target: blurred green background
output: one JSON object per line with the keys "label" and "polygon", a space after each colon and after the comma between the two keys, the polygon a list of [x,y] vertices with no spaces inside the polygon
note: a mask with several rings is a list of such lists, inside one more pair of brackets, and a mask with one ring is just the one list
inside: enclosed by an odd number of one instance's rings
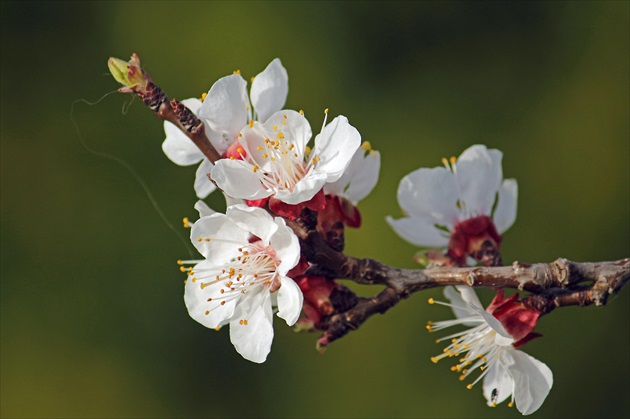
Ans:
{"label": "blurred green background", "polygon": [[[161,220],[137,181],[121,165],[86,152],[72,126],[69,107],[79,97],[93,101],[118,87],[107,73],[106,58],[139,53],[145,67],[172,98],[198,97],[219,78],[239,68],[247,80],[279,56],[290,74],[288,108],[303,109],[317,132],[326,106],[332,115],[344,114],[383,155],[379,187],[360,204],[365,226],[348,234],[348,254],[375,257],[391,265],[413,267],[414,247],[402,241],[385,225],[384,216],[400,214],[395,195],[398,180],[417,167],[439,165],[442,156],[458,155],[468,146],[479,142],[504,151],[504,175],[519,179],[519,217],[504,239],[504,261],[549,262],[560,256],[579,261],[613,260],[629,256],[629,2],[226,2],[0,2],[1,6],[1,134],[2,142],[1,415],[14,417],[518,417],[516,409],[486,407],[479,386],[469,392],[448,369],[448,360],[435,366],[428,358],[442,350],[424,330],[425,321],[452,317],[447,308],[426,305],[427,297],[441,297],[440,289],[418,294],[331,346],[323,357],[314,350],[316,334],[296,334],[279,320],[269,360],[261,366],[245,361],[232,348],[227,331],[210,332],[189,318],[183,303],[183,277],[174,261],[187,257],[187,250]],[[538,322],[544,336],[524,348],[553,369],[555,385],[536,417],[626,417],[630,412],[630,288],[603,308],[564,308]],[[169,220],[179,228],[183,216],[194,217],[193,167],[177,167],[162,154],[163,126],[137,99],[122,113],[130,97],[115,93],[95,106],[78,105],[74,115],[88,146],[127,160],[146,182]],[[215,208],[223,205],[218,195],[208,200]],[[357,288],[362,294],[377,293],[377,289]]]}

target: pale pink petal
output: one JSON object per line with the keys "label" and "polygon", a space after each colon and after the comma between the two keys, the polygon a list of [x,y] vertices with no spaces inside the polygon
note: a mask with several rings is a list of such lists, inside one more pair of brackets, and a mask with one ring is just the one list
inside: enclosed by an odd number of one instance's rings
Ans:
{"label": "pale pink petal", "polygon": [[300,248],[298,239],[294,232],[288,227],[283,219],[277,216],[274,220],[278,227],[274,234],[270,237],[270,244],[275,251],[280,263],[277,268],[277,272],[284,277],[291,269],[297,265],[300,257]]}
{"label": "pale pink petal", "polygon": [[235,205],[227,208],[227,216],[241,228],[249,231],[255,236],[261,239],[264,243],[268,244],[271,237],[279,228],[267,211],[256,207],[249,207],[245,205]]}
{"label": "pale pink petal", "polygon": [[303,300],[303,295],[300,289],[292,279],[287,277],[281,277],[281,286],[277,293],[278,317],[284,319],[289,326],[293,326],[298,319],[302,308]]}
{"label": "pale pink petal", "polygon": [[212,130],[229,135],[232,139],[236,137],[239,131],[248,123],[249,109],[249,101],[246,89],[246,81],[238,74],[234,74],[222,78],[215,82],[209,91],[199,111],[199,116],[206,120]]}
{"label": "pale pink petal", "polygon": [[288,75],[286,70],[282,65],[280,59],[276,58],[268,65],[266,69],[255,77],[251,87],[251,100],[259,121],[264,122],[275,112],[281,110],[285,103],[288,92]]}
{"label": "pale pink petal", "polygon": [[442,247],[447,245],[449,241],[448,235],[434,226],[429,218],[411,217],[406,217],[396,220],[388,216],[386,220],[398,235],[409,242],[416,245],[426,247]]}
{"label": "pale pink petal", "polygon": [[236,310],[230,323],[230,339],[238,353],[242,355],[247,360],[258,363],[264,362],[270,351],[274,333],[272,323],[272,310],[269,292],[263,290],[254,294],[245,294],[248,298],[242,298]]}
{"label": "pale pink petal", "polygon": [[248,243],[249,233],[227,218],[225,214],[216,213],[207,217],[203,217],[193,224],[191,228],[191,240],[199,252],[210,261],[218,265],[222,263],[226,263],[232,258],[239,256],[238,248]]}
{"label": "pale pink petal", "polygon": [[[197,163],[203,159],[203,154],[198,148],[180,129],[170,122],[164,121],[164,129],[166,138],[162,145],[162,149],[168,158],[175,163],[181,166],[187,166]],[[196,115],[202,103],[197,99],[192,98],[181,101],[185,105]]]}
{"label": "pale pink petal", "polygon": [[378,180],[380,168],[380,153],[377,151],[370,151],[366,153],[362,148],[358,148],[341,178],[332,183],[327,183],[324,188],[326,193],[344,197],[349,200],[355,205],[372,191]]}
{"label": "pale pink petal", "polygon": [[498,359],[493,365],[483,379],[483,394],[486,399],[489,406],[493,406],[502,402],[512,395],[514,388],[514,381],[503,363],[502,359]]}
{"label": "pale pink petal", "polygon": [[253,166],[243,161],[239,160],[222,159],[217,161],[212,172],[212,177],[215,181],[218,187],[223,190],[226,194],[234,198],[251,200],[260,199],[270,196],[273,192],[265,190],[257,176],[253,171]]}
{"label": "pale pink petal", "polygon": [[361,144],[361,137],[357,129],[350,125],[345,116],[338,116],[330,123],[323,128],[321,133],[316,136],[314,149],[310,157],[321,159],[315,165],[315,171],[322,173],[327,173],[327,182],[333,182],[339,179],[343,174],[354,154]]}
{"label": "pale pink petal", "polygon": [[405,176],[399,184],[397,195],[400,206],[410,216],[429,218],[435,223],[452,229],[457,219],[457,201],[459,196],[456,182],[452,172],[442,167],[434,168],[421,168]]}
{"label": "pale pink petal", "polygon": [[514,397],[517,409],[524,415],[528,415],[538,410],[546,398],[553,384],[553,375],[550,369],[543,363],[523,352],[519,350],[510,351],[514,362],[510,365],[506,365],[510,374],[515,381]]}
{"label": "pale pink petal", "polygon": [[500,235],[502,234],[510,228],[515,221],[517,214],[517,206],[518,186],[515,179],[505,179],[499,191],[497,206],[493,215],[493,220],[496,228]]}
{"label": "pale pink petal", "polygon": [[213,165],[209,160],[204,158],[202,162],[196,171],[196,175],[194,187],[196,194],[198,198],[202,199],[206,197],[212,192],[216,189],[216,185],[211,181],[210,177]]}
{"label": "pale pink petal", "polygon": [[482,145],[474,145],[465,150],[457,161],[455,174],[460,190],[460,195],[465,204],[469,216],[484,215],[489,215],[502,181],[502,169],[501,164],[502,158],[502,154],[499,150],[493,149],[488,149]]}

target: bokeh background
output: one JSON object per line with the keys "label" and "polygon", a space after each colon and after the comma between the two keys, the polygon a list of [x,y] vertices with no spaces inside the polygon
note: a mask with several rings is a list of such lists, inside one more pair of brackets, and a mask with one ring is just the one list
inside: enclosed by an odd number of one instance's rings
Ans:
{"label": "bokeh background", "polygon": [[[331,346],[323,357],[314,350],[316,334],[297,334],[278,320],[272,354],[263,366],[247,362],[232,349],[227,331],[208,331],[188,317],[183,302],[183,278],[175,262],[189,253],[158,215],[138,182],[120,164],[87,152],[73,126],[70,110],[75,99],[95,100],[118,87],[107,73],[106,58],[138,53],[156,82],[173,98],[198,97],[219,78],[239,68],[247,80],[279,56],[290,74],[288,108],[303,109],[314,127],[320,127],[324,107],[333,115],[344,114],[383,155],[379,187],[360,204],[365,225],[348,233],[348,254],[375,257],[391,265],[413,267],[414,247],[402,241],[385,225],[384,216],[400,214],[395,195],[399,179],[418,167],[439,165],[441,157],[459,154],[468,146],[479,142],[504,151],[504,175],[519,179],[519,217],[504,238],[504,261],[549,262],[560,256],[579,261],[613,260],[629,256],[629,2],[545,2],[51,2],[1,2],[1,136],[2,140],[1,415],[12,417],[518,417],[516,409],[486,407],[479,386],[469,392],[449,370],[448,360],[434,366],[428,358],[442,350],[424,330],[425,321],[450,318],[449,309],[425,304],[428,297],[442,298],[440,289],[418,294]],[[627,417],[630,412],[630,288],[603,308],[564,308],[538,322],[544,337],[528,344],[526,350],[552,368],[556,384],[535,417]],[[176,167],[162,154],[163,126],[137,99],[126,110],[127,96],[114,93],[93,107],[78,103],[73,116],[88,147],[125,159],[147,184],[168,219],[183,236],[182,216],[194,217],[193,167]],[[218,194],[207,201],[219,209],[223,204]],[[365,296],[378,290],[354,287]]]}

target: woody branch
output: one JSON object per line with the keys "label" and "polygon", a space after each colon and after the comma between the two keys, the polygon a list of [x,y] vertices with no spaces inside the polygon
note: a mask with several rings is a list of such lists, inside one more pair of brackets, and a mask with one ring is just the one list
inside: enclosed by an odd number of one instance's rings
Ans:
{"label": "woody branch", "polygon": [[[312,265],[309,272],[335,279],[348,279],[360,284],[386,286],[381,292],[372,298],[353,298],[351,307],[330,316],[320,328],[325,332],[317,343],[322,347],[356,329],[374,314],[385,312],[415,292],[427,289],[452,285],[464,285],[489,288],[512,288],[532,293],[522,301],[544,314],[562,306],[601,306],[606,304],[609,296],[617,294],[630,280],[630,258],[609,262],[582,263],[574,262],[562,258],[550,263],[525,264],[516,262],[509,266],[473,267],[436,267],[425,269],[406,269],[391,267],[371,258],[358,259],[332,249],[316,228],[316,215],[306,208],[301,219],[286,222],[300,239],[303,253]],[[118,82],[124,85],[119,91],[136,95],[161,119],[172,123],[191,139],[207,158],[214,164],[221,156],[214,148],[206,135],[204,125],[189,109],[176,99],[170,100],[160,87],[153,83],[150,76],[140,66],[139,59],[135,53],[129,63],[112,57],[108,63],[111,71]]]}

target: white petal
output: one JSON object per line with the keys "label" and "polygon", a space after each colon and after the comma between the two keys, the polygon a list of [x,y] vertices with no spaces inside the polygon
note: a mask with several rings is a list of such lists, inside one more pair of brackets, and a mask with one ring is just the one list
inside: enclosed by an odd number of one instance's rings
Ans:
{"label": "white petal", "polygon": [[[181,166],[187,166],[197,163],[203,159],[203,154],[195,144],[178,128],[174,124],[164,121],[164,129],[166,138],[162,145],[162,149],[168,158],[175,163]],[[202,103],[197,99],[188,99],[181,101],[196,115]]]}
{"label": "white petal", "polygon": [[417,216],[429,217],[437,223],[452,229],[457,217],[457,201],[459,196],[456,182],[452,172],[442,167],[434,168],[421,168],[409,174],[402,179],[399,185],[397,195],[400,207],[410,215]]}
{"label": "white petal", "polygon": [[292,268],[296,266],[299,261],[300,255],[300,248],[298,239],[293,230],[288,227],[283,219],[277,216],[274,220],[277,226],[277,229],[270,239],[270,244],[275,251],[280,263],[277,268],[277,272],[284,277]]}
{"label": "white petal", "polygon": [[212,172],[212,177],[215,181],[218,187],[231,197],[242,199],[255,200],[270,196],[272,192],[265,190],[250,164],[240,160],[221,159],[217,161]]}
{"label": "white petal", "polygon": [[[190,316],[195,320],[206,327],[211,328],[215,328],[228,323],[232,316],[239,298],[239,294],[233,299],[226,300],[224,305],[221,304],[221,290],[224,286],[224,282],[212,284],[201,288],[202,281],[197,279],[194,283],[190,277],[186,282],[185,289],[184,300]],[[204,261],[194,267],[194,270],[204,272],[203,266],[212,267],[210,263]],[[215,271],[220,274],[220,267],[216,267]],[[209,302],[208,298],[217,299]]]}
{"label": "white petal", "polygon": [[[450,301],[453,306],[452,309],[455,315],[459,319],[468,318],[475,312],[470,310],[468,304],[470,304],[482,308],[481,304],[475,292],[471,287],[459,286],[456,287],[448,286],[444,288],[444,295]],[[464,325],[469,326],[475,326],[479,323],[465,322]]]}
{"label": "white petal", "polygon": [[199,111],[199,116],[206,119],[211,129],[221,133],[227,133],[231,138],[235,138],[240,130],[248,123],[249,109],[248,111],[249,101],[246,89],[246,82],[239,74],[234,74],[222,78],[215,82],[209,91]]}
{"label": "white petal", "polygon": [[[492,366],[486,375],[483,380],[483,393],[489,406],[500,403],[507,399],[512,394],[514,387],[514,381],[507,369],[503,364],[503,360],[499,359]],[[504,357],[503,352],[498,356]]]}
{"label": "white petal", "polygon": [[455,174],[460,190],[460,195],[465,204],[470,216],[481,215],[489,215],[494,203],[497,191],[499,190],[502,180],[502,169],[501,164],[502,158],[502,154],[499,150],[493,149],[488,150],[484,145],[474,145],[465,150],[457,161]]}
{"label": "white petal", "polygon": [[358,131],[353,126],[349,124],[347,118],[343,116],[338,116],[330,123],[323,128],[321,133],[316,136],[315,141],[315,145],[311,156],[315,158],[319,157],[321,160],[316,165],[316,170],[328,174],[327,182],[333,182],[339,179],[348,165],[361,142],[361,137]]}
{"label": "white petal", "polygon": [[483,317],[486,323],[496,332],[495,339],[494,343],[499,346],[509,346],[513,344],[514,340],[512,337],[505,329],[498,319],[497,319],[491,314],[487,312],[482,308],[478,306],[472,304],[468,304],[468,307],[475,312]]}
{"label": "white petal", "polygon": [[517,206],[518,186],[515,179],[506,179],[501,186],[498,196],[498,201],[496,209],[493,215],[493,220],[499,234],[502,234],[512,226],[517,216]]}
{"label": "white petal", "polygon": [[300,156],[304,155],[306,146],[312,135],[312,131],[309,123],[303,115],[293,110],[282,110],[275,113],[263,124],[263,128],[270,133],[269,138],[273,140],[277,140],[277,132],[283,132],[285,138],[283,140],[296,145],[297,152]]}
{"label": "white petal", "polygon": [[[238,248],[248,243],[249,233],[230,220],[226,215],[220,213],[216,213],[207,217],[200,218],[191,228],[191,240],[200,253],[210,261],[217,265],[224,263],[239,255]],[[208,238],[212,240],[205,240]]]}
{"label": "white petal", "polygon": [[[258,363],[264,362],[270,351],[274,333],[272,323],[272,310],[269,292],[262,291],[255,294],[245,294],[248,298],[242,298],[230,324],[230,339],[238,353],[242,355],[245,359]],[[239,320],[247,320],[247,324],[241,324]]]}
{"label": "white petal", "polygon": [[268,244],[271,236],[277,231],[278,227],[268,212],[260,208],[254,207],[249,207],[245,205],[235,205],[227,208],[227,217],[229,218],[243,229],[248,231],[259,238],[265,243]]}
{"label": "white petal", "polygon": [[449,239],[445,234],[434,226],[428,218],[410,217],[406,217],[396,220],[389,216],[385,219],[398,235],[409,242],[416,245],[426,247],[443,247],[448,245]]}
{"label": "white petal", "polygon": [[291,278],[285,277],[281,277],[281,286],[277,293],[278,295],[277,299],[278,311],[277,315],[281,318],[285,320],[288,325],[291,326],[298,320],[302,307],[303,301],[303,296],[301,290]]}
{"label": "white petal", "polygon": [[276,58],[266,68],[266,69],[255,77],[251,87],[251,99],[259,121],[264,122],[275,112],[279,111],[284,106],[288,92],[288,75],[286,70],[282,65],[280,59]]}
{"label": "white petal", "polygon": [[204,217],[209,216],[216,213],[216,211],[215,211],[208,206],[204,201],[199,200],[195,203],[194,208],[198,211],[199,215],[200,218]]}
{"label": "white petal", "polygon": [[202,162],[196,171],[196,175],[194,187],[197,197],[201,199],[205,198],[212,192],[216,189],[216,185],[210,180],[210,176],[212,171],[213,165],[209,160],[204,158]]}
{"label": "white petal", "polygon": [[524,415],[528,415],[539,409],[547,396],[553,384],[553,375],[550,369],[543,363],[523,352],[519,350],[511,350],[514,361],[512,365],[506,365],[515,383],[514,396],[517,409]]}
{"label": "white petal", "polygon": [[377,151],[371,151],[367,153],[360,147],[356,152],[341,178],[335,182],[326,184],[325,189],[326,193],[341,196],[349,200],[355,205],[369,194],[375,186],[378,180],[380,168],[380,153]]}
{"label": "white petal", "polygon": [[313,171],[309,174],[308,174],[297,182],[292,191],[285,189],[281,189],[277,191],[275,197],[285,203],[294,205],[300,203],[308,201],[314,197],[323,187],[328,176],[324,173]]}

